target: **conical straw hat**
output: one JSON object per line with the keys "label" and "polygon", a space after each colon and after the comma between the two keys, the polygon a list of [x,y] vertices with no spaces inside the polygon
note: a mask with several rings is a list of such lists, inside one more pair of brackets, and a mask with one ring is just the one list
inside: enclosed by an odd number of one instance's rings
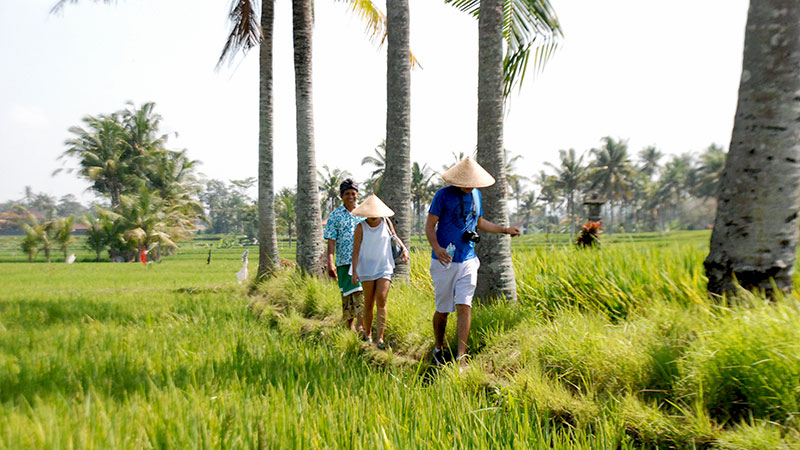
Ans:
{"label": "conical straw hat", "polygon": [[389,207],[374,194],[371,194],[366,200],[357,207],[351,211],[351,214],[361,217],[390,217],[395,214]]}
{"label": "conical straw hat", "polygon": [[496,180],[482,167],[476,162],[469,157],[467,157],[443,173],[441,177],[448,185],[467,188],[477,188],[492,186]]}

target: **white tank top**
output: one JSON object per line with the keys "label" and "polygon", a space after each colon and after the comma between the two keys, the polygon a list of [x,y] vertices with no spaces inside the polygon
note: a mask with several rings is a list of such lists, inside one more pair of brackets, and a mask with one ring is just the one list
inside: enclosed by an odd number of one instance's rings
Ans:
{"label": "white tank top", "polygon": [[391,232],[386,222],[383,218],[378,226],[372,228],[365,220],[358,225],[362,228],[362,240],[359,251],[357,272],[360,278],[364,280],[371,280],[384,277],[392,274],[395,266],[391,248]]}

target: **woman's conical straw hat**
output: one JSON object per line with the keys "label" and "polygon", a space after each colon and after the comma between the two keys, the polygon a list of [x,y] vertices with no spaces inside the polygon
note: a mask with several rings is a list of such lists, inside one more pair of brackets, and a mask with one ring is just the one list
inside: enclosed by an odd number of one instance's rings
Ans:
{"label": "woman's conical straw hat", "polygon": [[357,207],[351,211],[351,214],[361,217],[392,217],[395,213],[389,207],[374,194],[371,194],[366,200]]}
{"label": "woman's conical straw hat", "polygon": [[441,177],[448,185],[467,188],[477,188],[492,186],[496,180],[482,167],[470,157],[467,157],[443,173]]}

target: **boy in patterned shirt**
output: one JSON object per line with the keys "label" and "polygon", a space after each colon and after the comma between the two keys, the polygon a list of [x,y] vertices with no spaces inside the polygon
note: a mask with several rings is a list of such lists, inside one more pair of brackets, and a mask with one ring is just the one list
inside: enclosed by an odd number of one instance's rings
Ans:
{"label": "boy in patterned shirt", "polygon": [[350,213],[356,207],[358,198],[358,186],[352,179],[348,178],[342,182],[339,189],[343,205],[331,212],[328,218],[324,233],[324,237],[327,241],[328,276],[337,279],[342,297],[343,315],[343,321],[346,327],[354,331],[361,331],[361,317],[363,306],[363,293],[360,283],[353,283],[349,271],[352,259],[355,226],[365,219],[355,216]]}

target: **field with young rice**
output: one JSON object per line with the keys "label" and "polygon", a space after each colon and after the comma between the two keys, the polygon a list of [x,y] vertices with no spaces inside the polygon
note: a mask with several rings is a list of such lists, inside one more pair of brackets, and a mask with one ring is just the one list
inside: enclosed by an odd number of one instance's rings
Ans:
{"label": "field with young rice", "polygon": [[[207,265],[207,241],[184,245],[180,253],[151,265],[90,263],[91,255],[75,246],[78,263],[1,263],[0,274],[0,448],[343,448],[671,448],[795,448],[800,446],[800,307],[792,296],[769,303],[751,294],[733,304],[706,299],[702,267],[709,232],[679,233],[604,236],[601,251],[582,251],[566,246],[564,235],[525,237],[514,241],[520,304],[476,305],[470,342],[472,366],[462,374],[450,367],[434,372],[428,365],[431,344],[432,287],[427,274],[428,252],[414,251],[411,283],[395,285],[390,292],[387,337],[391,350],[377,351],[336,326],[341,306],[336,286],[327,280],[305,279],[287,270],[249,294],[235,282],[242,248],[213,249],[211,263]],[[23,261],[8,236],[0,239],[0,261]],[[250,250],[250,274],[256,270],[257,251]],[[454,337],[454,319],[447,336]]]}

